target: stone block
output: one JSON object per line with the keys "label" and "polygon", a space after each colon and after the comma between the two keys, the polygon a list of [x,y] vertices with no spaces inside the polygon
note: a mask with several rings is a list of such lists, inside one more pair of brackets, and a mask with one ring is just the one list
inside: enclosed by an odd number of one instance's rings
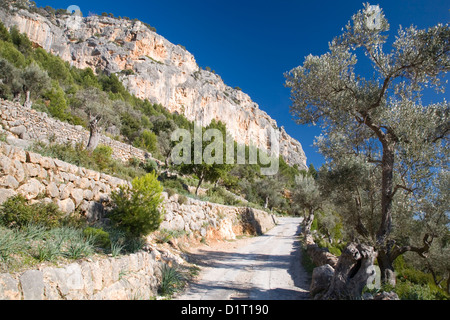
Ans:
{"label": "stone block", "polygon": [[20,139],[24,139],[24,136],[27,131],[27,128],[23,125],[18,125],[20,126],[12,127],[9,130],[9,131],[14,134],[18,136]]}
{"label": "stone block", "polygon": [[13,189],[17,189],[19,187],[19,183],[14,177],[10,175],[7,175],[0,178],[0,186],[7,188]]}
{"label": "stone block", "polygon": [[85,213],[87,218],[89,222],[92,222],[100,220],[103,217],[104,213],[104,208],[102,204],[98,202],[92,201],[90,201],[86,212]]}
{"label": "stone block", "polygon": [[17,194],[17,192],[11,189],[1,189],[0,187],[0,205],[2,204],[11,197],[16,196]]}
{"label": "stone block", "polygon": [[23,163],[25,163],[27,160],[26,150],[25,152],[22,147],[12,147],[12,151],[10,157],[13,160],[17,160]]}
{"label": "stone block", "polygon": [[71,183],[67,184],[63,184],[59,186],[60,195],[60,199],[63,200],[65,200],[69,198],[72,192],[73,188],[73,184]]}
{"label": "stone block", "polygon": [[90,263],[90,267],[91,273],[92,278],[93,290],[98,292],[99,291],[103,288],[103,275],[102,277],[103,271],[101,267],[100,268],[99,262],[92,262],[94,263]]}
{"label": "stone block", "polygon": [[23,273],[20,277],[20,284],[22,289],[23,295],[23,300],[43,300],[44,296],[44,285],[43,272],[36,270],[30,270]]}
{"label": "stone block", "polygon": [[75,207],[77,207],[80,205],[84,198],[84,191],[81,189],[76,188],[71,190],[71,196],[75,203]]}
{"label": "stone block", "polygon": [[85,189],[83,192],[83,198],[88,201],[91,201],[94,197],[94,195],[92,191],[88,189]]}
{"label": "stone block", "polygon": [[71,200],[73,199],[67,198],[69,199],[62,200],[58,200],[57,203],[58,206],[61,211],[67,214],[69,214],[74,212],[76,208],[74,202]]}
{"label": "stone block", "polygon": [[91,263],[85,261],[81,263],[81,271],[83,279],[84,289],[85,293],[89,296],[93,295],[94,291],[94,285],[92,273],[91,268]]}
{"label": "stone block", "polygon": [[25,184],[18,188],[17,191],[18,193],[23,195],[27,200],[31,200],[36,198],[39,194],[44,192],[45,191],[45,187],[41,182],[34,178],[33,178],[29,180]]}
{"label": "stone block", "polygon": [[47,187],[47,195],[51,197],[52,198],[59,198],[60,194],[59,188],[58,187],[55,182],[50,182]]}
{"label": "stone block", "polygon": [[18,147],[22,149],[27,149],[32,145],[32,141],[23,140],[19,138],[15,138],[15,136],[11,135],[10,135],[6,138],[6,142],[11,145],[14,146]]}
{"label": "stone block", "polygon": [[67,273],[66,283],[69,290],[82,290],[84,289],[84,285],[82,273],[82,269],[78,263],[73,263],[66,267],[65,269],[66,275]]}
{"label": "stone block", "polygon": [[26,177],[26,173],[22,164],[23,163],[18,160],[14,160],[14,176],[17,180],[20,183],[24,181]]}
{"label": "stone block", "polygon": [[27,152],[27,162],[35,164],[39,164],[42,158],[42,156],[38,154],[30,152]]}
{"label": "stone block", "polygon": [[43,168],[48,169],[55,169],[55,165],[54,160],[48,157],[42,157],[39,162],[39,163]]}
{"label": "stone block", "polygon": [[65,172],[69,171],[69,164],[60,160],[56,159],[54,159],[54,163],[57,168],[61,171]]}
{"label": "stone block", "polygon": [[31,177],[36,177],[38,176],[40,171],[40,167],[37,165],[33,163],[26,163],[25,165],[24,163],[25,170],[28,176]]}
{"label": "stone block", "polygon": [[0,172],[4,174],[12,174],[14,170],[13,169],[13,161],[8,157],[6,155],[0,154]]}
{"label": "stone block", "polygon": [[21,298],[21,293],[19,289],[19,281],[13,278],[12,278],[10,274],[0,274],[0,300],[20,300]]}

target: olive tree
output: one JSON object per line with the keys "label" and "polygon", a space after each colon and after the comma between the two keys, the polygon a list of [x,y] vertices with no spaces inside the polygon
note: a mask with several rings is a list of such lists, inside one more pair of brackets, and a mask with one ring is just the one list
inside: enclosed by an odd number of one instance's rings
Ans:
{"label": "olive tree", "polygon": [[32,107],[31,95],[32,93],[37,96],[41,93],[51,88],[51,80],[46,71],[40,69],[38,65],[34,62],[23,70],[21,76],[23,87],[23,91],[26,95],[26,99],[24,105],[25,107],[30,108]]}
{"label": "olive tree", "polygon": [[[439,93],[446,89],[442,81],[450,68],[450,26],[439,24],[423,31],[413,26],[406,29],[400,27],[390,50],[386,50],[389,29],[389,25],[382,10],[377,7],[375,20],[373,16],[374,7],[366,4],[364,8],[354,15],[341,34],[329,44],[329,52],[319,56],[308,55],[303,64],[286,74],[286,84],[291,90],[292,100],[291,113],[296,117],[299,124],[321,124],[324,134],[315,142],[330,162],[337,161],[344,156],[363,158],[366,164],[373,166],[375,187],[374,212],[378,220],[377,227],[372,234],[363,234],[370,229],[360,225],[361,237],[376,249],[378,262],[382,272],[382,281],[395,283],[395,276],[392,262],[396,255],[392,255],[393,251],[402,253],[411,250],[425,254],[435,235],[428,234],[423,240],[421,248],[408,245],[400,247],[393,236],[395,215],[398,210],[397,202],[406,198],[408,212],[418,215],[421,210],[418,198],[427,197],[422,191],[432,188],[431,180],[437,173],[448,170],[448,143],[450,104],[444,100],[439,103],[424,104],[422,96],[434,89]],[[368,79],[355,73],[360,52],[364,52],[371,64],[373,72]]]}
{"label": "olive tree", "polygon": [[294,207],[304,211],[304,217],[303,226],[304,224],[303,232],[305,235],[310,233],[312,224],[314,220],[316,211],[323,208],[324,201],[325,197],[322,196],[320,188],[317,182],[312,176],[308,175],[300,175],[295,178],[296,183],[295,188],[292,195],[292,202]]}
{"label": "olive tree", "polygon": [[105,127],[109,125],[120,125],[120,120],[119,116],[122,106],[119,105],[119,102],[112,103],[107,94],[96,88],[89,88],[87,89],[82,89],[75,94],[75,98],[72,104],[72,112],[84,119],[86,119],[89,124],[90,135],[86,149],[91,152],[96,149],[100,141],[100,136],[102,125]]}

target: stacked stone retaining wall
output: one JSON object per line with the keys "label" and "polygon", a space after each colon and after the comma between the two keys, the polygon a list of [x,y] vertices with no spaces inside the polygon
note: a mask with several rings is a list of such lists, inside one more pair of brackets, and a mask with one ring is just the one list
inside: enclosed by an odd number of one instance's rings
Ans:
{"label": "stacked stone retaining wall", "polygon": [[[88,300],[145,299],[155,296],[161,274],[161,265],[178,259],[169,253],[161,254],[155,249],[117,258],[106,258],[73,263],[62,267],[47,267],[16,274],[0,274],[0,299],[51,300],[62,300],[75,299]],[[52,202],[58,205],[60,209],[68,214],[79,212],[92,221],[101,219],[104,213],[103,203],[108,202],[110,193],[121,185],[130,183],[118,178],[37,154],[0,141],[0,204],[15,195],[20,194],[32,202],[37,201]],[[261,235],[276,225],[276,217],[263,211],[242,207],[234,207],[211,203],[189,198],[180,201],[180,196],[163,193],[165,200],[165,216],[159,229],[176,230],[183,230],[188,234],[198,234],[206,238],[214,236],[215,239],[235,239],[237,234],[245,232]]]}
{"label": "stacked stone retaining wall", "polygon": [[[59,144],[70,143],[75,144],[82,143],[86,146],[89,138],[89,131],[80,126],[76,126],[50,117],[45,113],[23,107],[19,104],[4,100],[0,100],[0,119],[3,129],[7,134],[8,142],[20,146],[25,147],[39,141],[46,142],[53,141]],[[101,135],[100,144],[108,146],[112,148],[114,158],[125,162],[132,158],[136,158],[142,161],[148,159],[152,159],[161,164],[161,162],[152,158],[150,154],[145,151],[113,139],[105,135]]]}

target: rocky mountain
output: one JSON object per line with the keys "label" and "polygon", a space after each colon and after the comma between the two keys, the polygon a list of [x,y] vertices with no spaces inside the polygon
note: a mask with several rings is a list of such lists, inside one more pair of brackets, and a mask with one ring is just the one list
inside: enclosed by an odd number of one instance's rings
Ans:
{"label": "rocky mountain", "polygon": [[288,135],[283,127],[279,128],[276,122],[242,91],[227,86],[217,74],[204,70],[198,66],[193,55],[180,45],[175,45],[156,33],[143,22],[96,16],[83,17],[75,15],[45,15],[25,10],[10,10],[0,9],[0,18],[8,28],[16,24],[21,33],[26,33],[35,46],[39,46],[69,62],[75,67],[84,68],[101,69],[111,73],[116,73],[127,89],[137,97],[161,104],[173,112],[184,114],[189,120],[194,121],[203,126],[207,125],[214,119],[224,122],[231,134],[238,143],[255,146],[270,151],[273,144],[270,137],[275,137],[280,147],[280,154],[289,165],[297,164],[300,169],[306,168],[306,157],[300,143]]}

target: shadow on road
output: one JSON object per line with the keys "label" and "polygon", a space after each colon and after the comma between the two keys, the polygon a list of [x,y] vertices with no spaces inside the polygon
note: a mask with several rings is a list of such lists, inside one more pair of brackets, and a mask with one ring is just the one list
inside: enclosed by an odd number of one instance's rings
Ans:
{"label": "shadow on road", "polygon": [[[309,294],[310,277],[303,268],[301,262],[301,246],[298,237],[302,228],[299,225],[294,236],[276,236],[278,241],[283,241],[291,245],[291,252],[277,254],[269,253],[274,250],[267,249],[267,253],[261,253],[261,248],[257,251],[245,251],[237,252],[223,251],[212,249],[201,249],[194,253],[188,254],[190,262],[194,263],[200,267],[205,267],[233,271],[237,270],[257,274],[259,271],[267,273],[281,271],[286,271],[291,278],[294,286],[301,290],[292,290],[284,288],[264,289],[262,284],[259,288],[258,283],[246,282],[222,279],[194,282],[189,285],[189,291],[191,295],[201,294],[207,292],[217,292],[218,297],[222,291],[226,297],[226,292],[230,293],[229,299],[234,300],[247,300],[251,299],[264,300],[308,300]],[[267,234],[257,238],[253,244],[258,243],[263,243],[266,247],[271,245],[271,239],[274,235]]]}

